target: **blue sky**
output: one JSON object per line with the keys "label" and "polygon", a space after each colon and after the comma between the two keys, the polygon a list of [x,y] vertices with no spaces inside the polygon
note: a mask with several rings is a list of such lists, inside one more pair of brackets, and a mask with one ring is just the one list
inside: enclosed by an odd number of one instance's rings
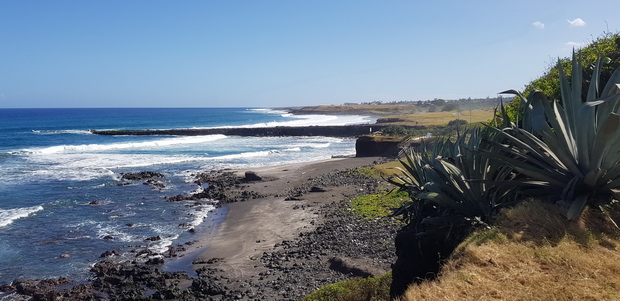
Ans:
{"label": "blue sky", "polygon": [[375,101],[423,100],[437,98],[448,99],[495,96],[497,92],[508,89],[522,89],[525,84],[543,73],[556,57],[569,56],[572,48],[586,43],[608,31],[620,31],[620,1],[529,1],[290,1],[140,1],[34,1],[0,0],[0,107],[276,107]]}

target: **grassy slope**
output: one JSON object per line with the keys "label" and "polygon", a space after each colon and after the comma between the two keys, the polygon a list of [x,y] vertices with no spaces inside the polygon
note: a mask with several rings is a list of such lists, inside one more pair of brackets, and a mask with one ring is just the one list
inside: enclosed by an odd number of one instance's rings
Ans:
{"label": "grassy slope", "polygon": [[454,111],[442,112],[431,112],[411,114],[403,114],[379,118],[377,123],[399,125],[438,126],[445,126],[450,121],[457,119],[461,119],[466,121],[469,123],[474,123],[485,122],[491,119],[493,115],[493,109],[479,109],[481,110],[464,111],[458,112]]}
{"label": "grassy slope", "polygon": [[[470,236],[457,250],[445,266],[438,280],[411,286],[402,300],[584,300],[620,300],[620,230],[612,221],[620,222],[620,204],[604,213],[597,209],[587,209],[579,220],[569,222],[557,207],[530,200],[502,213],[492,228],[478,231]],[[327,286],[307,296],[303,301],[322,300],[389,300],[390,273],[380,277],[365,279],[361,278],[344,281]],[[385,197],[373,196],[352,200],[352,209],[364,215],[378,207],[378,215],[385,215],[384,209],[395,205],[394,201],[403,197],[397,193]],[[392,162],[361,169],[364,174],[385,175],[393,172],[398,163]],[[369,198],[375,201],[368,203]]]}
{"label": "grassy slope", "polygon": [[413,126],[417,125],[422,126],[444,126],[450,121],[457,119],[462,119],[470,123],[485,122],[491,119],[493,115],[493,108],[489,108],[472,110],[464,110],[457,113],[456,111],[436,112],[418,112],[415,105],[409,104],[405,105],[401,104],[383,104],[381,105],[332,105],[312,106],[300,108],[290,109],[293,112],[307,114],[367,114],[386,117],[379,118],[378,123],[393,125]]}
{"label": "grassy slope", "polygon": [[[595,210],[589,209],[579,220],[571,222],[566,221],[557,209],[534,202],[528,202],[505,212],[501,217],[505,219],[492,229],[476,233],[461,245],[453,257],[445,266],[438,280],[411,286],[402,300],[620,300],[620,230],[614,226],[607,215]],[[618,221],[618,213],[614,218]]]}

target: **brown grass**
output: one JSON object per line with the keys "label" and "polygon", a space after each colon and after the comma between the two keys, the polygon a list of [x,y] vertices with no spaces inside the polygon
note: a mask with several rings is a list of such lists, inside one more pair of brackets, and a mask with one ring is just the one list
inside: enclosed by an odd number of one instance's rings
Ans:
{"label": "brown grass", "polygon": [[393,161],[392,161],[380,164],[374,165],[372,167],[376,172],[378,174],[381,176],[386,178],[393,175],[401,174],[401,172],[396,168],[403,168],[402,164],[397,160]]}
{"label": "brown grass", "polygon": [[609,219],[617,217],[596,209],[589,209],[576,221],[566,221],[558,209],[538,202],[528,202],[513,209],[505,211],[496,228],[474,234],[458,248],[453,257],[445,266],[438,280],[411,286],[402,300],[583,300],[620,300],[620,232]]}
{"label": "brown grass", "polygon": [[480,110],[464,111],[458,112],[454,111],[444,112],[433,112],[409,114],[403,114],[384,117],[379,119],[377,123],[387,123],[397,125],[407,125],[430,126],[445,126],[450,121],[457,119],[461,119],[466,121],[469,123],[474,123],[485,122],[491,119],[493,115],[493,109],[478,109]]}

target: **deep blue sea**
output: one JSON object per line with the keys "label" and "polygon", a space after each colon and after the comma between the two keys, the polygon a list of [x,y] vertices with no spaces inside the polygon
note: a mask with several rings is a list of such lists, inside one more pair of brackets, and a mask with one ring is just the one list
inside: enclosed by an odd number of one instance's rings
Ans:
{"label": "deep blue sea", "polygon": [[[78,280],[86,280],[90,268],[104,251],[147,248],[155,252],[164,252],[169,245],[193,240],[186,228],[178,227],[183,223],[198,227],[215,207],[209,203],[191,208],[187,202],[167,202],[165,197],[197,190],[191,175],[197,172],[225,168],[243,168],[322,160],[337,155],[353,155],[355,141],[351,139],[320,137],[241,137],[218,135],[184,137],[178,136],[99,136],[91,134],[88,130],[119,129],[159,129],[182,128],[323,125],[337,125],[372,122],[370,118],[362,116],[291,115],[283,111],[266,109],[228,108],[126,108],[120,109],[103,108],[99,109],[0,109],[0,284],[9,283],[15,279],[47,278],[63,276]],[[165,174],[163,189],[156,189],[139,181],[121,187],[121,172],[154,171]],[[162,240],[151,242],[144,239],[153,236],[160,236]],[[101,205],[88,205],[95,200]]]}

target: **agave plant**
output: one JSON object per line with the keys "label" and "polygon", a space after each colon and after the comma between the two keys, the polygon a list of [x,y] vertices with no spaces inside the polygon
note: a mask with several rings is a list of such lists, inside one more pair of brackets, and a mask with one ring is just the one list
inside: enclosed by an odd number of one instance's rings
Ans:
{"label": "agave plant", "polygon": [[558,62],[560,76],[561,102],[549,100],[543,93],[534,90],[527,98],[512,89],[501,93],[517,94],[524,102],[524,115],[519,127],[513,124],[503,129],[492,129],[506,140],[502,144],[497,140],[489,141],[495,151],[492,155],[496,159],[509,165],[520,173],[537,182],[539,186],[545,188],[546,195],[568,206],[567,217],[573,219],[580,215],[587,203],[605,198],[620,186],[620,92],[620,68],[614,72],[601,93],[599,87],[601,63],[600,58],[595,66],[586,99],[582,101],[582,69],[581,58],[573,54],[571,78],[570,82]]}
{"label": "agave plant", "polygon": [[408,214],[415,213],[420,205],[420,201],[429,201],[444,208],[450,209],[462,216],[488,219],[500,208],[514,201],[513,193],[517,185],[508,181],[513,175],[511,167],[502,163],[498,164],[488,156],[484,156],[479,150],[482,146],[483,141],[492,141],[494,133],[488,129],[480,128],[474,128],[466,131],[453,142],[448,138],[439,139],[435,141],[434,148],[430,151],[425,147],[418,151],[412,151],[401,163],[403,167],[399,176],[388,179],[389,182],[409,192],[413,201],[396,212],[408,218]]}

